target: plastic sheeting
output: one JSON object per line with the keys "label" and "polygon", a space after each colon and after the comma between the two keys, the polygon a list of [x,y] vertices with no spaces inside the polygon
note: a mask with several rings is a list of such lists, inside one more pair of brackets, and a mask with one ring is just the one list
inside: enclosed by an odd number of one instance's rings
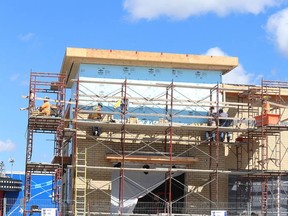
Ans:
{"label": "plastic sheeting", "polygon": [[[111,204],[111,213],[118,213],[119,208],[122,204],[122,200],[123,204],[121,212],[124,213],[132,213],[137,203],[139,198],[141,198],[146,195],[165,182],[165,172],[149,172],[149,169],[147,169],[147,172],[139,171],[124,171],[124,190],[121,189],[121,180],[120,171],[114,171],[112,174],[112,181]],[[123,191],[123,199],[121,199],[119,204],[119,197],[121,197],[121,191]],[[182,173],[176,173],[178,174],[173,174],[173,176],[179,175]],[[154,168],[153,165],[149,165],[151,169]],[[143,168],[141,167],[138,166],[138,168]],[[137,166],[132,166],[135,167]]]}

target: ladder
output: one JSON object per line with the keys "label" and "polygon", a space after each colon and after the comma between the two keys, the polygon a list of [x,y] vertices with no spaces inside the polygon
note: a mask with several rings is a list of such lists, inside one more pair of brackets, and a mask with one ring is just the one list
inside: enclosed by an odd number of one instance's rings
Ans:
{"label": "ladder", "polygon": [[79,150],[77,147],[76,154],[76,170],[75,168],[76,173],[75,184],[75,215],[79,216],[81,215],[85,216],[86,214],[86,192],[87,188],[86,179],[86,172],[87,155],[87,151],[86,147],[84,152],[79,152]]}
{"label": "ladder", "polygon": [[267,176],[265,176],[261,183],[262,191],[262,204],[261,209],[262,215],[267,215],[268,205],[268,180]]}
{"label": "ladder", "polygon": [[59,166],[55,172],[53,182],[53,199],[55,203],[61,203],[62,199],[61,200],[62,196],[62,191],[61,193],[62,185],[62,181],[61,183],[62,175],[62,168],[63,170],[62,166]]}

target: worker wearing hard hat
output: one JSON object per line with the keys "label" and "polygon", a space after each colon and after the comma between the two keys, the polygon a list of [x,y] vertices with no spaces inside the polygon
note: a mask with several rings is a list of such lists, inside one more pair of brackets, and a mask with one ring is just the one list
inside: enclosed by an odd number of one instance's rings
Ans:
{"label": "worker wearing hard hat", "polygon": [[263,115],[271,113],[270,112],[270,103],[268,101],[268,97],[266,96],[264,96],[262,102],[262,113]]}
{"label": "worker wearing hard hat", "polygon": [[49,97],[45,96],[43,105],[39,107],[39,109],[40,113],[46,116],[50,116],[51,109],[50,106]]}
{"label": "worker wearing hard hat", "polygon": [[101,120],[103,116],[101,111],[102,111],[103,104],[102,103],[98,103],[98,105],[94,107],[93,106],[93,110],[94,112],[90,114],[88,118],[91,119],[96,119]]}
{"label": "worker wearing hard hat", "polygon": [[[103,104],[102,103],[98,103],[98,105],[94,107],[93,106],[93,110],[94,112],[89,114],[88,119],[95,119],[97,121],[101,121],[103,117],[103,115],[101,111],[102,111]],[[93,126],[92,129],[92,134],[95,136],[100,136],[100,135],[102,132],[101,127],[97,126]]]}

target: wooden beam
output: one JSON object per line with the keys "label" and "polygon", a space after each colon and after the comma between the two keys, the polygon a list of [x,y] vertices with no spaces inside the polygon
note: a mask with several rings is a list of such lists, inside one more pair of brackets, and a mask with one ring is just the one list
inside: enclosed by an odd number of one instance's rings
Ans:
{"label": "wooden beam", "polygon": [[54,164],[70,165],[72,164],[72,156],[54,156],[54,157],[51,163]]}
{"label": "wooden beam", "polygon": [[[133,163],[134,162],[139,163],[158,164],[169,164],[170,162],[170,158],[169,156],[157,155],[128,155],[130,156],[125,156],[125,162],[129,162]],[[198,158],[194,157],[172,157],[172,164],[191,164],[199,161]],[[121,155],[113,154],[106,154],[105,159],[111,162],[120,162],[122,161],[122,157]]]}

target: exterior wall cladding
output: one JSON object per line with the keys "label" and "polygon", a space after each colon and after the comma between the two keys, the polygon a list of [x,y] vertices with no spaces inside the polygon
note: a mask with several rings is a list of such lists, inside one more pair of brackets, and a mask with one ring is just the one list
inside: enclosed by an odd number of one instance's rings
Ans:
{"label": "exterior wall cladding", "polygon": [[[31,191],[32,197],[28,206],[30,210],[31,206],[36,205],[39,209],[44,208],[54,208],[55,206],[51,201],[47,203],[47,200],[51,200],[52,194],[52,186],[53,176],[51,175],[45,174],[33,174],[33,183],[31,187]],[[23,208],[24,186],[22,186],[21,191],[9,191],[5,192],[6,205],[4,208],[4,205],[2,210],[3,212],[5,207],[6,216],[7,215],[23,215]],[[18,180],[22,181],[22,185],[24,185],[25,175],[23,172],[15,172],[12,174],[7,174],[7,176],[12,177],[13,177],[14,180]],[[44,191],[45,193],[42,192]]]}

